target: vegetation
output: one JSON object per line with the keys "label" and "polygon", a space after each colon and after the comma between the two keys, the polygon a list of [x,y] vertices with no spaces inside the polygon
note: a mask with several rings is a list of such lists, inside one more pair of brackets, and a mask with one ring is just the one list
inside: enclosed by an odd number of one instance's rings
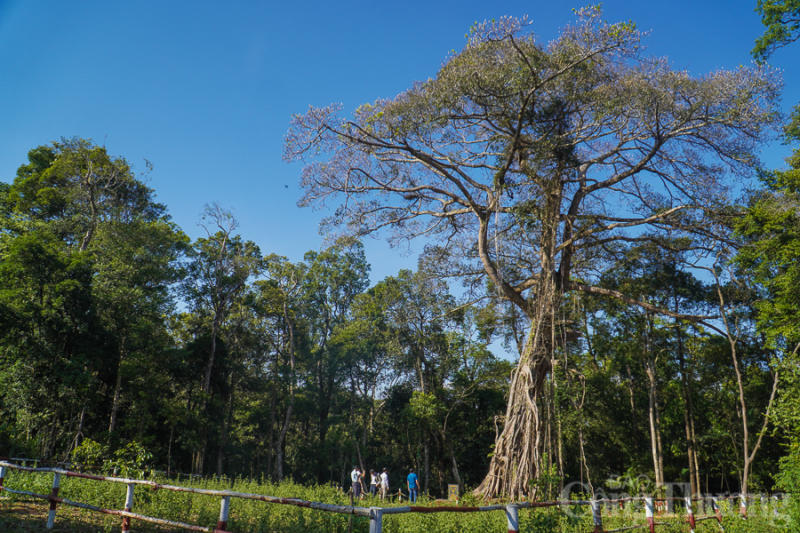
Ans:
{"label": "vegetation", "polygon": [[[369,518],[330,513],[286,505],[270,504],[254,500],[232,499],[228,530],[254,533],[275,531],[290,532],[323,531],[345,533],[350,519],[354,532],[365,533],[369,530]],[[135,493],[135,512],[149,516],[160,517],[206,527],[216,527],[219,516],[219,498],[197,494],[172,492],[164,489],[153,491],[140,486]],[[390,533],[425,531],[440,533],[459,531],[504,531],[507,527],[505,513],[500,511],[477,513],[446,513],[386,515],[383,520],[383,531]],[[300,485],[288,480],[276,485],[267,481],[206,479],[199,482],[154,476],[153,481],[212,490],[224,490],[349,505],[349,496],[329,485]],[[593,530],[591,512],[587,506],[566,506],[561,508],[520,509],[520,531],[532,533],[548,533],[555,531],[570,533],[582,533]],[[60,494],[65,498],[107,508],[118,508],[125,497],[125,485],[106,483],[77,478],[64,478]],[[721,506],[725,531],[755,533],[784,531],[785,522],[773,515],[773,508],[757,505],[750,509],[748,520],[744,521],[738,516],[736,507],[723,502]],[[77,521],[93,523],[98,531],[117,530],[121,521],[120,517],[74,512],[65,506],[59,506],[56,522],[60,528]],[[646,524],[644,509],[640,504],[627,503],[623,510],[608,508],[603,513],[604,529]],[[40,493],[48,492],[53,475],[12,474],[14,486],[22,489]],[[687,527],[684,508],[676,506],[673,513],[658,516],[657,521],[683,530]],[[13,496],[0,510],[0,525],[18,525],[5,510],[15,506],[20,499]],[[408,502],[372,500],[368,498],[356,505],[392,507],[403,506]],[[132,523],[136,531],[164,531],[163,527],[136,520]],[[698,532],[720,531],[715,520],[698,523]],[[459,505],[481,505],[481,500],[467,494]],[[430,500],[423,496],[419,505],[452,505]],[[709,516],[696,506],[696,516]],[[46,519],[46,515],[40,514],[39,530]]]}
{"label": "vegetation", "polygon": [[[667,60],[643,56],[634,23],[604,23],[599,6],[577,10],[578,21],[545,46],[526,30],[527,21],[508,17],[474,26],[465,49],[449,58],[436,76],[394,97],[358,107],[350,120],[339,117],[339,107],[315,108],[293,120],[285,145],[286,159],[305,162],[301,183],[305,190],[301,205],[340,204],[335,215],[324,222],[325,228],[361,238],[390,226],[394,242],[428,238],[424,260],[443,276],[460,278],[473,298],[483,298],[488,283],[505,309],[512,308],[530,324],[509,384],[509,400],[487,473],[478,490],[485,495],[534,496],[536,488],[527,483],[542,472],[543,414],[539,408],[553,361],[577,335],[568,302],[615,301],[648,322],[667,320],[690,322],[708,330],[720,316],[710,310],[640,291],[640,283],[614,285],[613,274],[625,268],[632,255],[649,255],[656,271],[668,268],[691,272],[731,255],[732,218],[741,213],[730,194],[732,177],[754,175],[759,149],[779,126],[779,81],[774,70],[762,65],[696,77],[671,69]],[[746,487],[757,444],[750,443],[746,404],[741,398],[743,465],[742,485]],[[663,483],[662,459],[656,458],[656,483]],[[648,338],[640,351],[655,356]],[[726,335],[732,342],[740,335],[728,326]],[[717,285],[734,281],[721,273]]]}
{"label": "vegetation", "polygon": [[[760,169],[756,150],[782,125],[786,142],[800,141],[798,113],[784,125],[777,107],[779,79],[767,65],[695,78],[642,55],[634,25],[602,23],[600,11],[591,7],[550,46],[542,46],[526,30],[527,22],[509,19],[474,26],[466,48],[450,58],[436,77],[392,99],[361,106],[349,122],[337,117],[335,108],[315,109],[293,120],[286,147],[287,158],[305,160],[303,206],[344,199],[327,225],[328,243],[295,262],[244,237],[233,215],[218,204],[207,205],[200,221],[205,236],[191,241],[128,162],[87,139],[65,139],[32,149],[12,182],[0,185],[0,455],[64,461],[131,474],[153,470],[205,476],[203,486],[345,504],[352,467],[388,469],[393,493],[403,487],[408,468],[417,469],[425,498],[436,499],[455,483],[464,498],[556,499],[562,495],[660,494],[680,483],[683,494],[794,491],[800,482],[800,158],[796,150],[785,170]],[[232,530],[346,530],[346,517],[240,501],[231,516]],[[360,237],[387,228],[397,244],[422,237],[428,245],[416,268],[374,281]],[[198,496],[141,492],[136,506],[144,513],[205,525],[216,521],[219,503]],[[385,531],[500,530],[505,518],[499,513],[469,516],[421,515],[386,518]],[[552,509],[522,513],[523,530],[585,531],[591,517]],[[118,509],[125,489],[69,478],[62,496]],[[794,39],[791,18],[775,41],[760,41],[754,53],[761,60]],[[11,474],[7,486],[48,493],[46,478]],[[778,526],[754,510],[747,531]],[[734,196],[733,178],[751,179],[741,197]],[[790,513],[798,528],[800,504],[795,493]],[[761,2],[760,10],[774,14],[780,3]],[[726,531],[741,531],[741,523],[728,516]]]}

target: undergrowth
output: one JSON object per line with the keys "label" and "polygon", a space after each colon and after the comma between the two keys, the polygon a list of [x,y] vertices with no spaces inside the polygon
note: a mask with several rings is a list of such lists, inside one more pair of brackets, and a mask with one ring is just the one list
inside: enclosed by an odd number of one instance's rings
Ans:
{"label": "undergrowth", "polygon": [[[349,518],[354,533],[368,533],[370,523],[366,517],[351,516],[259,501],[232,498],[227,531],[238,533],[303,532],[347,533]],[[220,497],[153,489],[139,485],[135,491],[133,512],[140,514],[207,527],[216,527],[220,509]],[[383,531],[387,533],[475,533],[508,531],[504,511],[477,513],[451,513],[386,515],[383,519]],[[304,486],[288,481],[278,484],[264,480],[178,479],[155,476],[152,480],[158,483],[214,490],[225,490],[349,506],[350,497],[331,485]],[[591,513],[588,507],[572,507],[562,508],[520,509],[520,531],[528,533],[585,533],[593,530]],[[121,509],[124,505],[126,486],[122,484],[62,476],[59,497],[110,509]],[[742,520],[730,506],[723,504],[723,525],[727,533],[795,533],[797,529],[789,525],[768,506],[763,509],[758,505],[750,508],[748,520]],[[52,487],[53,475],[49,473],[31,473],[9,470],[4,484],[10,488],[48,495]],[[630,504],[624,511],[616,510],[608,517],[608,510],[604,511],[603,522],[605,530],[645,524],[644,511]],[[656,518],[657,522],[671,527],[657,527],[657,531],[689,532],[682,508],[676,508],[674,515]],[[5,492],[3,506],[4,525],[8,525],[14,503],[31,499]],[[118,531],[121,518],[105,516],[101,522],[106,525],[99,529],[69,529],[69,531]],[[406,501],[383,501],[369,498],[355,504],[364,507],[387,507],[408,505]],[[715,519],[698,523],[697,533],[713,533],[721,531]],[[165,529],[134,521],[134,531],[179,531],[171,528]],[[421,497],[417,506],[452,505],[451,502],[438,502]],[[479,501],[467,495],[458,504],[467,506],[482,505]],[[69,520],[71,513],[60,507],[58,520]],[[697,516],[703,516],[699,509],[694,509]]]}

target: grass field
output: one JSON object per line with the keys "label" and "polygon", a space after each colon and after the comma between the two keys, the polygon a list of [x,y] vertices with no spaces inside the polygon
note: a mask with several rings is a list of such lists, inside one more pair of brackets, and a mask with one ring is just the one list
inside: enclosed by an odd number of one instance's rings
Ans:
{"label": "grass field", "polygon": [[[347,533],[350,518],[354,533],[368,533],[369,519],[252,500],[232,499],[228,530],[235,533],[302,532]],[[138,485],[132,512],[207,527],[215,527],[219,516],[220,498],[212,496],[157,490]],[[387,533],[478,533],[507,531],[506,515],[501,511],[477,513],[404,514],[384,516],[383,531]],[[226,481],[211,479],[197,481],[156,479],[157,483],[250,493],[343,505],[349,505],[349,496],[332,486],[301,486],[290,481],[279,484],[244,480]],[[590,533],[593,529],[589,507],[520,509],[520,530],[527,533]],[[45,532],[48,506],[46,502],[4,493],[5,498],[0,501],[0,533]],[[125,497],[125,485],[77,478],[62,477],[60,497],[109,509],[122,509]],[[59,505],[54,532],[64,533],[100,533],[121,531],[121,518]],[[744,521],[730,509],[723,507],[725,532],[730,533],[790,533],[789,529],[771,513],[755,508],[750,510],[750,519]],[[13,472],[6,479],[6,487],[43,494],[50,493],[52,474]],[[646,523],[643,511],[629,507],[623,515],[603,516],[604,526],[606,530]],[[684,515],[657,517],[657,521],[671,526],[656,528],[660,532],[689,532]],[[134,520],[131,528],[135,533],[176,532],[186,530],[160,526]],[[698,524],[697,533],[713,533],[721,531],[714,519]],[[372,501],[368,500],[355,504],[366,507],[406,505],[408,503]],[[449,504],[422,498],[419,506]],[[467,496],[460,505],[482,505]]]}

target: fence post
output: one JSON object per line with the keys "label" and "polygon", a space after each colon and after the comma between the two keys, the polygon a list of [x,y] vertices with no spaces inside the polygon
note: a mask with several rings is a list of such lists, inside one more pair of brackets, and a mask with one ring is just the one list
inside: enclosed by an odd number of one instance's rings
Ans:
{"label": "fence post", "polygon": [[594,533],[603,533],[602,516],[600,504],[597,500],[591,500],[591,506],[593,518],[594,529]]}
{"label": "fence post", "polygon": [[779,507],[779,502],[778,497],[777,495],[773,495],[774,504],[774,508],[773,513],[775,517],[779,516],[778,505]]}
{"label": "fence post", "polygon": [[[134,490],[135,484],[128,484],[127,487],[124,509],[127,512],[132,512],[133,506]],[[130,530],[131,521],[130,517],[123,517],[122,529],[123,533],[131,531]]]}
{"label": "fence post", "polygon": [[221,503],[220,515],[218,523],[217,529],[224,531],[227,529],[227,524],[229,516],[230,502],[230,496],[223,496]]}
{"label": "fence post", "polygon": [[690,533],[695,533],[696,524],[692,506],[692,498],[693,497],[689,496],[685,498],[686,509],[688,521],[690,525]]}
{"label": "fence post", "polygon": [[655,533],[654,510],[653,500],[652,497],[645,497],[646,518],[650,533]]}
{"label": "fence post", "polygon": [[[47,523],[47,529],[53,529],[56,512],[56,508],[57,504],[55,500],[50,500],[50,504]],[[53,486],[51,494],[54,498],[58,496],[59,491],[61,474],[59,473],[55,473],[54,476]]]}
{"label": "fence post", "polygon": [[712,506],[716,516],[719,526],[722,531],[724,531],[724,527],[722,523],[722,518],[720,509],[716,497],[712,497]]}
{"label": "fence post", "polygon": [[519,516],[518,507],[515,505],[507,505],[505,510],[507,519],[508,533],[519,533]]}
{"label": "fence post", "polygon": [[742,518],[743,519],[747,520],[747,497],[745,494],[741,494],[740,497],[740,511]]}
{"label": "fence post", "polygon": [[370,508],[369,523],[369,533],[382,533],[382,519],[383,509],[381,508],[373,507]]}

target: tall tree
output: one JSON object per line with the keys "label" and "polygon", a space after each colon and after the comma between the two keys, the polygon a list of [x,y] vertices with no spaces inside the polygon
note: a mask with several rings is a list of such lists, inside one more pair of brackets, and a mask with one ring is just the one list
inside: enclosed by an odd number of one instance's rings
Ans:
{"label": "tall tree", "polygon": [[239,225],[231,213],[216,203],[206,206],[200,224],[206,232],[208,237],[198,239],[195,244],[188,270],[186,293],[191,305],[201,312],[208,314],[211,324],[211,340],[202,383],[202,391],[208,394],[211,375],[213,370],[217,335],[234,302],[236,296],[243,292],[250,277],[259,273],[261,266],[259,248],[251,241],[242,242],[241,237],[233,233]]}
{"label": "tall tree", "polygon": [[271,305],[276,308],[272,311],[279,316],[279,354],[288,361],[289,371],[288,381],[289,397],[284,419],[280,428],[275,446],[276,456],[276,465],[275,470],[278,481],[282,481],[284,477],[284,451],[286,436],[292,419],[297,385],[297,358],[299,308],[299,304],[306,268],[304,264],[293,264],[283,257],[272,255],[265,258],[265,271],[267,279],[259,285],[261,297],[271,300]]}
{"label": "tall tree", "polygon": [[305,314],[309,322],[309,335],[312,344],[313,376],[308,378],[313,384],[317,410],[318,446],[323,452],[318,455],[317,478],[320,483],[325,482],[325,460],[326,440],[329,427],[329,419],[338,387],[343,378],[345,354],[330,342],[334,332],[345,324],[355,300],[368,286],[370,267],[365,258],[363,245],[356,241],[342,241],[320,252],[309,251],[305,255],[305,261],[308,267],[303,286]]}
{"label": "tall tree", "polygon": [[714,215],[728,211],[727,178],[731,173],[748,176],[757,162],[758,148],[777,123],[778,75],[766,67],[743,68],[696,77],[670,68],[666,60],[640,56],[639,34],[632,23],[605,24],[598,8],[578,10],[579,21],[546,46],[524,31],[527,21],[507,18],[474,26],[464,50],[451,56],[436,76],[391,99],[360,106],[349,121],[339,117],[340,106],[315,109],[293,119],[285,145],[285,159],[307,161],[300,180],[305,190],[300,206],[340,203],[334,216],[325,219],[322,229],[363,235],[389,227],[395,244],[420,237],[441,242],[426,249],[430,258],[438,258],[443,275],[461,276],[469,287],[482,287],[486,277],[500,296],[516,305],[531,321],[527,340],[512,378],[503,431],[498,435],[488,475],[478,490],[485,495],[504,494],[517,498],[535,492],[529,482],[539,474],[541,435],[537,404],[558,337],[560,303],[569,291],[608,296],[665,315],[700,321],[701,316],[683,316],[589,282],[616,244],[648,242],[671,248],[662,237],[682,237],[686,253],[702,254],[726,230],[713,223]]}
{"label": "tall tree", "polygon": [[[210,386],[217,353],[217,338],[230,311],[239,296],[245,291],[249,278],[258,274],[261,268],[260,249],[251,241],[243,241],[239,235],[233,234],[239,225],[231,213],[215,203],[206,207],[199,225],[205,229],[207,237],[198,239],[189,254],[190,260],[187,266],[187,275],[183,288],[187,300],[197,315],[208,320],[210,326],[208,330],[209,345],[206,354],[201,389],[203,394],[199,410],[205,411],[211,391]],[[197,449],[194,464],[195,473],[202,473],[205,450],[208,437],[207,431],[203,431],[202,444]]]}
{"label": "tall tree", "polygon": [[[13,292],[5,294],[28,304],[10,306],[15,315],[9,328],[28,340],[21,345],[16,368],[34,376],[45,368],[40,365],[47,361],[48,394],[58,394],[65,386],[71,399],[53,399],[53,408],[42,408],[41,415],[52,416],[49,433],[54,436],[60,423],[58,412],[65,403],[74,411],[75,421],[69,447],[79,443],[88,416],[104,418],[102,398],[108,388],[114,391],[108,426],[109,438],[116,425],[124,360],[129,354],[151,351],[159,329],[163,331],[162,316],[170,310],[169,284],[175,281],[175,267],[183,241],[182,233],[169,222],[165,207],[155,201],[154,194],[124,158],[109,155],[106,149],[84,139],[75,138],[32,149],[28,155],[28,164],[20,166],[13,184],[2,189],[2,263],[6,285]],[[24,294],[31,289],[38,295],[31,300]],[[34,397],[23,396],[25,403],[35,404]],[[41,359],[37,353],[40,346],[48,355]]]}

